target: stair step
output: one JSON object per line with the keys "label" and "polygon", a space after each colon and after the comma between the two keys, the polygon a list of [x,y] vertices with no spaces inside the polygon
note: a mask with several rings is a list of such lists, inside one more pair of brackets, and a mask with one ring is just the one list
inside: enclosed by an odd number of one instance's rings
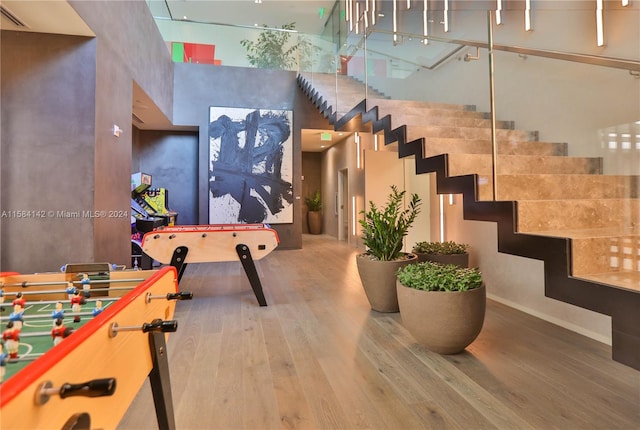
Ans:
{"label": "stair step", "polygon": [[580,278],[602,284],[614,286],[625,289],[637,291],[640,291],[640,272],[636,271],[623,271],[621,272],[609,272],[579,276]]}
{"label": "stair step", "polygon": [[[430,109],[416,110],[409,112],[394,113],[391,117],[392,128],[396,128],[402,125],[407,125],[407,132],[410,141],[422,137],[420,134],[420,128],[427,126],[472,127],[485,128],[490,129],[491,125],[491,120],[484,117],[482,113],[460,110]],[[501,129],[513,129],[514,125],[512,121],[496,121],[496,128]]]}
{"label": "stair step", "polygon": [[593,229],[612,228],[623,229],[634,228],[638,221],[640,213],[640,199],[584,199],[562,200],[531,200],[517,201],[517,231],[523,233],[537,233],[544,232],[547,236],[549,231]]}
{"label": "stair step", "polygon": [[[432,138],[426,139],[423,151],[425,158],[432,156],[446,153],[451,154],[463,153],[468,154],[492,154],[492,144],[490,140],[474,139],[446,138]],[[529,141],[516,141],[498,140],[498,155],[534,155],[563,156],[567,155],[567,143],[551,142]]]}
{"label": "stair step", "polygon": [[489,118],[489,113],[477,112],[475,106],[471,105],[418,101],[413,101],[390,99],[377,99],[370,95],[367,97],[366,107],[367,111],[377,106],[379,111],[394,116],[403,112],[408,112],[416,110],[422,111],[423,110],[429,111],[430,110],[441,111],[445,114],[453,114],[457,112],[466,115],[478,117]]}
{"label": "stair step", "polygon": [[[516,175],[499,175],[497,188],[498,194],[497,200],[513,201],[511,200],[555,200],[629,198],[639,198],[638,189],[640,185],[640,176],[605,175],[589,174],[518,174]],[[487,187],[491,190],[491,181],[487,184],[482,185],[478,188]],[[492,200],[492,194],[488,193],[486,200]]]}
{"label": "stair step", "polygon": [[[470,139],[491,140],[491,130],[489,127],[481,128],[474,127],[442,126],[416,126],[407,127],[408,137],[408,141],[414,140],[423,137],[427,139],[435,137],[442,138],[455,138]],[[519,141],[538,140],[538,133],[524,130],[500,129],[496,129],[496,137],[498,140]]]}
{"label": "stair step", "polygon": [[[601,166],[602,162],[600,158],[543,156],[539,155],[498,155],[497,160],[497,175],[540,173],[538,174],[600,174],[602,170]],[[492,173],[492,154],[448,154],[449,164],[448,168],[449,176],[456,176],[477,173],[481,185],[484,180],[490,180]]]}
{"label": "stair step", "polygon": [[626,271],[640,271],[640,233],[634,235],[582,238],[572,239],[572,257],[573,276],[578,276]]}

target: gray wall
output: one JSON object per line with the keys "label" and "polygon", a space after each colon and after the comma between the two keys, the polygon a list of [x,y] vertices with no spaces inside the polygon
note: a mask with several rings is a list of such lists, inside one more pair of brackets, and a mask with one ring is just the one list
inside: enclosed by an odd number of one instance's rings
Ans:
{"label": "gray wall", "polygon": [[[172,117],[173,67],[169,54],[145,3],[141,1],[70,1],[72,6],[95,33],[95,38],[29,33],[3,32],[0,40],[2,88],[1,118],[2,190],[0,209],[10,215],[0,219],[1,250],[0,269],[24,272],[57,270],[63,264],[71,262],[103,261],[120,264],[130,264],[130,189],[132,129],[131,121],[133,81],[137,82],[167,116]],[[10,211],[45,211],[41,212],[24,212],[32,218],[18,220]],[[105,216],[90,218],[82,215],[96,210],[105,211]],[[119,140],[112,133],[114,123],[124,130]],[[65,217],[57,211],[68,211],[73,218]],[[33,218],[43,213],[46,218]]]}
{"label": "gray wall", "polygon": [[1,175],[0,218],[1,252],[0,269],[25,272],[55,270],[65,263],[93,259],[93,221],[89,218],[68,218],[64,214],[82,210],[93,210],[94,192],[94,112],[96,81],[96,41],[88,38],[2,31],[1,36],[1,143]]}
{"label": "gray wall", "polygon": [[303,228],[302,203],[301,128],[328,128],[328,123],[297,87],[295,72],[193,64],[175,63],[174,125],[199,127],[198,206],[197,223],[207,224],[209,219],[208,208],[209,150],[208,133],[209,111],[210,106],[223,107],[282,109],[293,109],[293,159],[294,220],[293,224],[275,224],[271,226],[278,232],[280,240],[279,249],[296,249],[302,247],[302,234]]}
{"label": "gray wall", "polygon": [[152,188],[166,188],[168,192],[168,209],[178,212],[177,224],[192,225],[197,224],[198,160],[198,134],[191,132],[180,132],[146,131],[137,132],[138,138],[134,140],[133,151],[133,165],[136,172],[141,171],[152,175]]}

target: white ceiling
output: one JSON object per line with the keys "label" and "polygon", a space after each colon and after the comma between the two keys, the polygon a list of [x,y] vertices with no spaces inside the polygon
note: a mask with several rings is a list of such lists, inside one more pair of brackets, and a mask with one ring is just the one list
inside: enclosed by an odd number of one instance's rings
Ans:
{"label": "white ceiling", "polygon": [[[262,0],[262,4],[257,4],[252,0],[166,0],[172,15],[181,19],[185,16],[193,20],[239,25],[255,24],[279,27],[284,23],[297,22],[296,28],[300,31],[317,34],[321,31],[335,1],[292,0],[280,1]],[[2,0],[1,5],[3,13],[0,19],[0,29],[7,30],[87,36],[94,36],[93,32],[67,2],[58,0],[29,1],[21,0]],[[132,103],[133,113],[132,124],[142,130],[177,130],[194,129],[194,127],[174,127],[141,88],[134,81]],[[332,145],[346,138],[350,133],[341,134],[330,130],[302,130],[302,152],[322,152]],[[165,0],[149,0],[150,6],[154,8],[165,4]],[[17,25],[5,16],[5,12],[10,14],[24,25]],[[331,134],[331,140],[325,141],[320,138],[322,132]],[[319,10],[322,6],[326,8],[324,20],[319,17]]]}

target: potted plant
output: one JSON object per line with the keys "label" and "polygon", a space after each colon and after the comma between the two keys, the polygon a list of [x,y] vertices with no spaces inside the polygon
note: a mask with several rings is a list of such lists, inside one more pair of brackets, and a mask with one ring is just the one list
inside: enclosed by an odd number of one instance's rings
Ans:
{"label": "potted plant", "polygon": [[469,268],[426,261],[403,267],[398,271],[396,285],[400,312],[403,324],[417,341],[431,351],[442,354],[456,354],[461,352],[476,339],[483,325],[486,305],[486,293],[482,276],[478,268]]}
{"label": "potted plant", "polygon": [[404,239],[420,211],[421,199],[417,194],[413,194],[406,208],[402,208],[406,191],[399,191],[396,186],[391,186],[391,192],[384,207],[378,208],[374,203],[370,201],[368,211],[360,211],[365,217],[358,221],[362,227],[363,241],[367,249],[365,253],[357,254],[356,259],[357,266],[363,287],[372,309],[379,312],[399,312],[396,290],[396,274],[399,268],[417,261],[417,256],[412,253],[406,253],[402,251]]}
{"label": "potted plant", "polygon": [[[298,36],[295,30],[295,22],[282,25],[280,29],[271,29],[263,25],[264,30],[261,31],[256,40],[243,39],[240,42],[247,52],[247,58],[250,64],[259,68],[270,69],[295,70],[299,65],[301,69],[305,70],[302,63],[310,61],[310,57],[312,49],[310,42],[303,37]],[[296,35],[295,43],[291,42],[291,37]]]}
{"label": "potted plant", "polygon": [[469,245],[467,244],[457,243],[453,241],[437,242],[422,241],[416,243],[411,251],[416,254],[417,254],[419,262],[427,261],[438,262],[444,264],[454,264],[463,267],[469,267],[469,252],[468,254]]}
{"label": "potted plant", "polygon": [[322,202],[320,190],[317,190],[313,195],[305,197],[305,202],[307,206],[308,210],[307,217],[309,232],[311,234],[321,234],[322,230],[322,215],[321,211],[322,207]]}

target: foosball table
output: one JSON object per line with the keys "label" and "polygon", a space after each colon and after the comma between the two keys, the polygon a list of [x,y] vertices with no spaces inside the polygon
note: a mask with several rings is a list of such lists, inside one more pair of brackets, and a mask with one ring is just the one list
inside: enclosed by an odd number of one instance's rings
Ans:
{"label": "foosball table", "polygon": [[143,252],[158,262],[176,267],[180,280],[188,263],[223,262],[240,261],[258,302],[260,306],[267,306],[261,283],[254,262],[263,258],[276,249],[279,243],[279,238],[276,231],[266,224],[212,224],[210,225],[185,225],[160,227],[143,235],[142,246]]}
{"label": "foosball table", "polygon": [[83,267],[88,273],[75,272],[34,274],[0,273],[0,318],[3,341],[0,352],[0,426],[3,430],[16,429],[64,429],[115,428],[146,379],[150,379],[159,429],[175,429],[167,356],[166,341],[168,333],[176,331],[178,324],[173,318],[176,300],[191,299],[191,293],[178,291],[178,277],[175,267],[166,267],[156,270],[110,270],[108,265],[90,264]]}

